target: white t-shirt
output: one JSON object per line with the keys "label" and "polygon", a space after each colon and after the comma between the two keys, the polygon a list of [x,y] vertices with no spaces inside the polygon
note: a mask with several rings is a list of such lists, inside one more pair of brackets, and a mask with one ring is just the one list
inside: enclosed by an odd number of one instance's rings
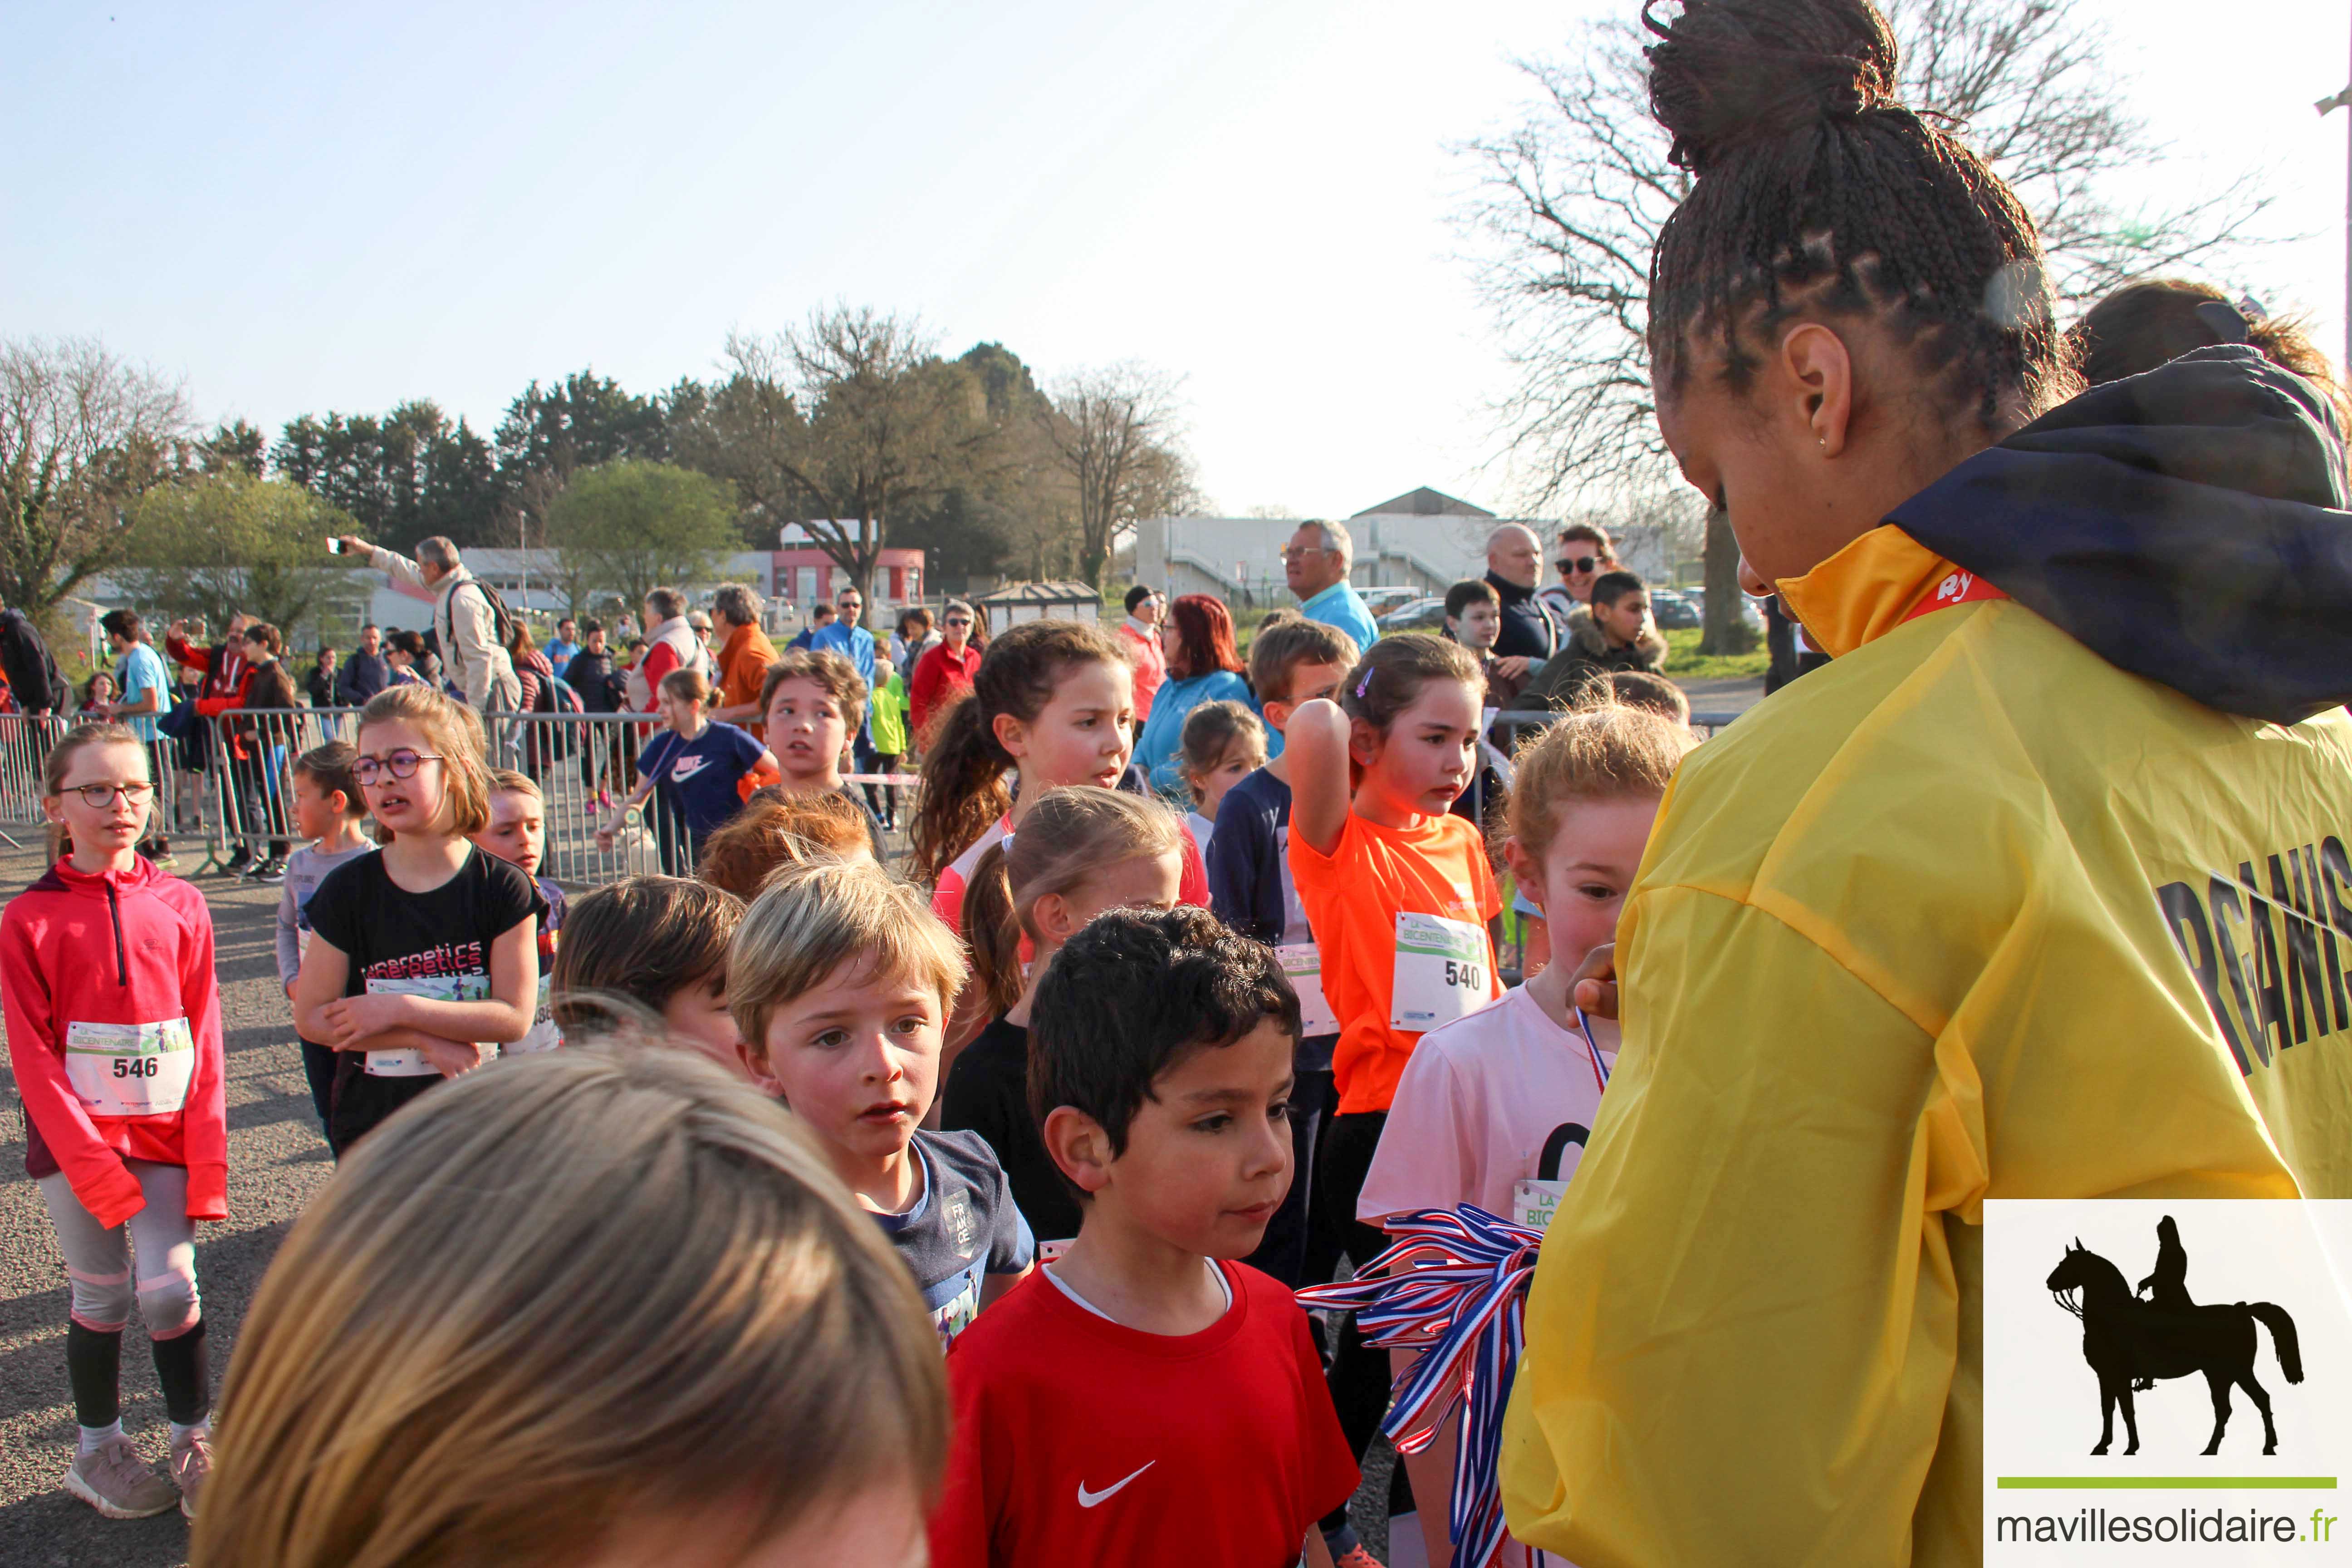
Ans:
{"label": "white t-shirt", "polygon": [[1205,863],[1214,828],[1214,822],[1196,810],[1186,814],[1184,819]]}
{"label": "white t-shirt", "polygon": [[[1423,1035],[1405,1067],[1358,1203],[1357,1218],[1373,1226],[1393,1214],[1472,1204],[1507,1219],[1513,1216],[1515,1185],[1523,1179],[1566,1182],[1572,1174],[1589,1138],[1602,1090],[1582,1035],[1555,1024],[1522,986],[1507,992],[1498,1003]],[[1613,1067],[1616,1043],[1613,1023],[1592,1021],[1603,1063]],[[1544,1158],[1550,1144],[1556,1163]]]}

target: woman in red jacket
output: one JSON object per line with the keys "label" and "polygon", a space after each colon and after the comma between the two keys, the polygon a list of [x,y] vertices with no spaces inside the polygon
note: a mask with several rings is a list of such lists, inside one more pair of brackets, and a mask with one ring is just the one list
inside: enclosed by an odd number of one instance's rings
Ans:
{"label": "woman in red jacket", "polygon": [[[0,986],[10,1058],[27,1119],[26,1166],[47,1205],[70,1283],[67,1363],[81,1434],[64,1486],[110,1518],[145,1518],[178,1504],[190,1518],[210,1464],[210,1385],[194,1259],[194,1221],[226,1218],[226,1134],[222,1032],[209,911],[197,889],[136,855],[154,792],[145,746],[123,725],[77,728],[46,759],[44,812],[71,837],[71,851],[0,913]],[[171,1482],[157,1475],[121,1430],[117,1393],[121,1335],[135,1299],[149,1332],[171,1425]]]}

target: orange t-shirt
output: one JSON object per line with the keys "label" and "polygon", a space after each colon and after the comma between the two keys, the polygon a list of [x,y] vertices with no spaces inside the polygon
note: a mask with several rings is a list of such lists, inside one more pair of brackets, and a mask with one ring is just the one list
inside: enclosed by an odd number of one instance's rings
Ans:
{"label": "orange t-shirt", "polygon": [[1427,816],[1412,828],[1380,826],[1351,812],[1332,855],[1318,855],[1295,829],[1288,838],[1293,881],[1320,952],[1322,988],[1341,1026],[1332,1066],[1342,1114],[1387,1110],[1421,1032],[1397,1029],[1391,1023],[1400,913],[1429,914],[1477,926],[1486,956],[1487,998],[1501,994],[1491,941],[1484,937],[1485,923],[1501,911],[1499,891],[1476,827],[1464,817]]}

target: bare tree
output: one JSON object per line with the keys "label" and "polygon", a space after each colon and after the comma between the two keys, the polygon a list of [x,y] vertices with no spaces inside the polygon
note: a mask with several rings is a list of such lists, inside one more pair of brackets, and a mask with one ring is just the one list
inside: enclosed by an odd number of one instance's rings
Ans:
{"label": "bare tree", "polygon": [[1142,518],[1181,509],[1193,495],[1192,466],[1177,439],[1178,381],[1142,363],[1127,362],[1070,373],[1050,389],[1050,405],[1039,419],[1075,496],[1078,529],[1077,552],[1080,579],[1099,589],[1116,533]]}
{"label": "bare tree", "polygon": [[130,507],[142,493],[165,479],[175,447],[191,433],[189,410],[181,386],[115,355],[94,339],[0,341],[0,601],[38,618],[87,578],[121,560],[131,531]]}
{"label": "bare tree", "polygon": [[962,365],[940,360],[917,321],[890,313],[837,305],[814,311],[805,323],[768,338],[730,332],[725,352],[735,375],[712,395],[720,445],[733,449],[698,465],[735,480],[745,501],[778,522],[802,521],[814,544],[846,573],[867,598],[895,510],[941,491],[983,461],[994,437],[981,385]]}
{"label": "bare tree", "polygon": [[[1462,218],[1480,247],[1482,282],[1508,341],[1518,384],[1501,407],[1512,479],[1530,511],[1654,483],[1666,460],[1653,406],[1646,342],[1649,266],[1660,228],[1689,190],[1689,177],[1667,161],[1669,139],[1650,115],[1639,24],[1621,18],[1590,24],[1565,58],[1520,62],[1540,94],[1538,107],[1513,131],[1469,144],[1480,185]],[[2061,299],[2080,303],[2135,275],[2192,265],[2216,266],[2245,248],[2271,198],[2255,184],[2154,211],[2121,206],[2102,177],[2117,169],[2142,170],[2163,156],[2102,56],[2102,23],[2074,0],[1892,0],[1887,8],[1899,41],[1904,100],[1921,112],[1942,117],[2009,182],[2038,220]],[[1730,595],[1709,592],[1706,651],[1742,651],[1750,640]],[[1729,581],[1735,541],[1720,523],[1708,529],[1709,584]]]}

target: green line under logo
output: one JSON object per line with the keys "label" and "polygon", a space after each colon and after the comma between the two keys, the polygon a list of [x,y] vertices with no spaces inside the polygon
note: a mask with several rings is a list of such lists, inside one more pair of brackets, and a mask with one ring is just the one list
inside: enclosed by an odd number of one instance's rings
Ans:
{"label": "green line under logo", "polygon": [[2174,1489],[2221,1490],[2242,1489],[2337,1489],[2337,1478],[2331,1476],[2179,1476],[2092,1477],[2008,1476],[1997,1478],[1997,1489],[2064,1489],[2147,1490]]}

